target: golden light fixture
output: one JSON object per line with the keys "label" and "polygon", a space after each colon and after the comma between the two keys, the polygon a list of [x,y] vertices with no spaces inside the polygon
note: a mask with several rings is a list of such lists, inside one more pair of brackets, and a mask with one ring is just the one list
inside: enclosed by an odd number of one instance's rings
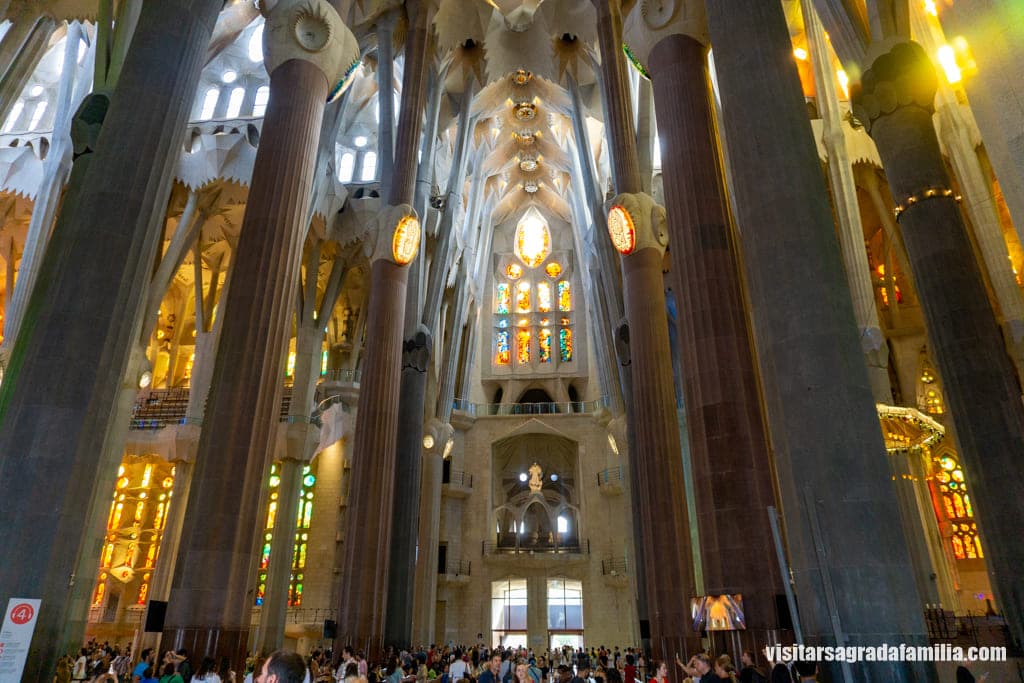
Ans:
{"label": "golden light fixture", "polygon": [[531,102],[524,101],[516,104],[514,111],[515,117],[520,121],[529,121],[534,119],[537,114],[537,106]]}
{"label": "golden light fixture", "polygon": [[614,205],[609,209],[608,220],[608,230],[614,246],[621,254],[626,255],[632,253],[636,245],[636,231],[633,219],[626,208],[621,205]]}
{"label": "golden light fixture", "polygon": [[532,78],[532,73],[523,69],[518,69],[513,76],[513,82],[517,85],[522,86],[529,82]]}
{"label": "golden light fixture", "polygon": [[393,257],[396,263],[403,266],[409,264],[415,257],[418,251],[421,231],[419,220],[416,216],[405,215],[398,223],[394,230],[392,246],[393,250]]}

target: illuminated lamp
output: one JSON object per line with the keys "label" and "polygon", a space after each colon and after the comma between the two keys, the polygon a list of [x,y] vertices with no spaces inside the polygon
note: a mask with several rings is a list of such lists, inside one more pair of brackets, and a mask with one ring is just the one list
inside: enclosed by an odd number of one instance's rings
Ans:
{"label": "illuminated lamp", "polygon": [[418,218],[412,215],[405,215],[398,223],[394,230],[392,243],[393,257],[396,263],[403,266],[409,264],[416,256],[419,246],[421,230]]}
{"label": "illuminated lamp", "polygon": [[435,445],[435,441],[433,435],[428,434],[423,437],[423,447],[429,450]]}
{"label": "illuminated lamp", "polygon": [[520,121],[529,121],[535,118],[537,114],[537,108],[535,104],[527,101],[517,103],[515,106],[514,115]]}
{"label": "illuminated lamp", "polygon": [[513,82],[517,85],[521,86],[524,85],[530,81],[532,77],[532,73],[522,69],[518,69],[513,76]]}
{"label": "illuminated lamp", "polygon": [[608,230],[614,246],[623,256],[632,253],[636,245],[636,231],[633,219],[626,208],[621,205],[614,205],[609,209],[608,220]]}

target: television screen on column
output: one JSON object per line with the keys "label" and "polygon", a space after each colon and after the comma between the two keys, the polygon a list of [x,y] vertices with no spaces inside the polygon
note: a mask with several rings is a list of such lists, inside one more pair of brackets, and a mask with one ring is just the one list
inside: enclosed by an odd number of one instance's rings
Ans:
{"label": "television screen on column", "polygon": [[746,629],[742,598],[740,594],[731,595],[710,595],[691,598],[691,615],[694,631],[719,631],[742,630]]}

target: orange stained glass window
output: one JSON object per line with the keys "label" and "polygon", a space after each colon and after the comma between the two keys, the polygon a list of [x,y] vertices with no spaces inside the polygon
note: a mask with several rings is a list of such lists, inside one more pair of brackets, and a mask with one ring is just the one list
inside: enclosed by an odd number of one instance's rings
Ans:
{"label": "orange stained glass window", "polygon": [[531,307],[530,293],[531,288],[529,283],[524,281],[519,283],[516,288],[516,312],[531,312]]}
{"label": "orange stained glass window", "polygon": [[525,364],[530,362],[530,350],[531,332],[527,329],[518,329],[516,333],[517,345],[517,361],[521,364]]}

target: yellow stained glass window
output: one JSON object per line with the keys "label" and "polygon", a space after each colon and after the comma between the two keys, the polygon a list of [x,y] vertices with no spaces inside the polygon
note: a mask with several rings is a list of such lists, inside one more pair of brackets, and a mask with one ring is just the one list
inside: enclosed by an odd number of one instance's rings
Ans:
{"label": "yellow stained glass window", "polygon": [[510,285],[506,283],[497,284],[496,295],[497,300],[496,307],[496,312],[502,315],[506,315],[510,312],[511,300],[511,292]]}
{"label": "yellow stained glass window", "polygon": [[529,312],[531,309],[530,293],[531,288],[529,282],[520,282],[516,288],[516,312]]}
{"label": "yellow stained glass window", "polygon": [[554,278],[558,277],[562,273],[562,268],[560,264],[556,261],[552,261],[545,267],[545,271],[548,276]]}
{"label": "yellow stained glass window", "polygon": [[499,365],[509,365],[511,360],[510,341],[510,335],[508,329],[501,329],[496,334],[496,344],[495,363]]}
{"label": "yellow stained glass window", "polygon": [[547,222],[535,208],[531,207],[518,223],[515,235],[515,252],[517,256],[527,267],[536,268],[546,259],[550,251],[551,243],[551,236]]}
{"label": "yellow stained glass window", "polygon": [[539,361],[542,363],[551,363],[551,348],[552,334],[550,328],[541,328],[538,334],[539,348]]}
{"label": "yellow stained glass window", "polygon": [[517,347],[517,361],[522,364],[530,363],[530,350],[531,332],[527,329],[519,328],[516,333]]}
{"label": "yellow stained glass window", "polygon": [[552,311],[552,292],[551,285],[546,282],[541,282],[537,284],[537,311],[544,313]]}
{"label": "yellow stained glass window", "polygon": [[506,266],[506,275],[511,279],[517,279],[522,276],[523,272],[522,268],[517,264],[513,263]]}
{"label": "yellow stained glass window", "polygon": [[572,307],[571,285],[568,280],[563,280],[558,283],[558,299],[559,311],[571,311]]}

